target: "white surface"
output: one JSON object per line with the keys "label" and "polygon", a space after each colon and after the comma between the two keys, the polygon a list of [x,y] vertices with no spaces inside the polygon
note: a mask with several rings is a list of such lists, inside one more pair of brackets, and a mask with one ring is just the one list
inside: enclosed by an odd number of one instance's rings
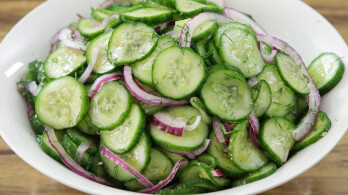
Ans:
{"label": "white surface", "polygon": [[[77,20],[76,13],[89,16],[91,6],[95,6],[102,1],[92,0],[51,0],[44,3],[20,21],[11,31],[0,46],[0,81],[2,89],[0,119],[0,129],[1,135],[8,145],[24,160],[39,171],[60,182],[81,191],[94,194],[134,194],[121,190],[115,189],[92,182],[75,174],[46,155],[35,141],[35,136],[27,117],[25,104],[22,98],[16,90],[16,82],[26,73],[26,64],[36,59],[44,61],[48,54],[51,36],[59,29]],[[334,52],[343,58],[344,63],[348,66],[348,48],[344,41],[334,28],[319,14],[299,0],[228,0],[232,7],[251,14],[270,34],[285,40],[301,54],[306,64],[323,52]],[[215,193],[213,194],[223,194],[227,192],[231,194],[251,194],[265,191],[280,185],[292,179],[310,168],[330,152],[344,134],[348,126],[347,114],[348,103],[345,99],[348,94],[348,74],[345,74],[340,84],[330,93],[323,98],[322,110],[327,112],[332,121],[332,128],[328,135],[318,142],[302,151],[292,158],[274,174],[267,178],[247,185]]]}

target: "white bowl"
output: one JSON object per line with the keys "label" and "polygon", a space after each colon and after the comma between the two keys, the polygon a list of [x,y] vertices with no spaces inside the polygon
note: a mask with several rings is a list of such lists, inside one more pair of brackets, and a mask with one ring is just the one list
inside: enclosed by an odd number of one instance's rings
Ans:
{"label": "white bowl", "polygon": [[[95,7],[102,1],[92,0],[52,0],[45,2],[25,17],[13,28],[0,45],[0,80],[2,92],[0,99],[0,131],[3,138],[16,154],[33,167],[50,177],[68,186],[87,193],[98,194],[118,194],[133,193],[98,184],[88,180],[72,172],[45,154],[36,142],[34,133],[27,117],[25,104],[23,99],[16,90],[16,83],[27,71],[26,63],[36,59],[43,61],[48,54],[51,36],[59,29],[77,20],[76,12],[89,17],[91,6]],[[229,0],[232,7],[251,14],[269,33],[290,43],[302,56],[306,64],[323,52],[336,52],[343,60],[348,66],[348,49],[346,43],[335,29],[319,14],[300,0],[283,0],[279,1],[271,0]],[[305,149],[293,157],[274,174],[262,180],[250,184],[214,193],[223,194],[227,192],[234,195],[259,193],[280,185],[296,177],[317,163],[334,148],[344,134],[348,126],[348,117],[346,96],[348,95],[348,74],[345,74],[340,84],[323,98],[322,110],[327,112],[332,122],[332,128],[328,135],[315,144]]]}

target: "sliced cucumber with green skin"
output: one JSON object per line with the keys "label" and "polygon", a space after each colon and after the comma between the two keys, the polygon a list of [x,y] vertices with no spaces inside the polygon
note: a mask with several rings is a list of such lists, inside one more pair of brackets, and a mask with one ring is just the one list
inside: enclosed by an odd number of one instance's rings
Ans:
{"label": "sliced cucumber with green skin", "polygon": [[[149,164],[151,156],[151,142],[148,136],[144,133],[143,133],[139,141],[135,147],[129,152],[124,154],[119,154],[118,156],[124,161],[135,169],[139,172],[143,172]],[[107,173],[113,178],[117,180],[122,182],[126,182],[131,180],[135,178],[135,177],[106,157],[100,153],[100,157],[104,164],[104,168]]]}
{"label": "sliced cucumber with green skin", "polygon": [[125,153],[129,151],[136,145],[142,134],[144,129],[146,120],[145,115],[142,109],[136,104],[132,104],[131,110],[123,124],[111,131],[101,131],[101,138],[105,146],[110,149],[113,153],[121,154]]}
{"label": "sliced cucumber with green skin", "polygon": [[263,80],[261,80],[257,85],[252,88],[253,97],[254,101],[254,109],[255,115],[256,117],[260,117],[268,110],[271,105],[272,101],[272,95],[271,90],[267,82]]}
{"label": "sliced cucumber with green skin", "polygon": [[319,90],[322,95],[326,94],[328,92],[338,84],[342,78],[344,73],[344,65],[340,57],[333,53],[323,53],[312,62],[309,67],[308,70]]}
{"label": "sliced cucumber with green skin", "polygon": [[76,126],[80,131],[89,135],[97,135],[99,132],[100,131],[91,121],[88,114],[87,114],[83,120]]}
{"label": "sliced cucumber with green skin", "polygon": [[119,2],[115,2],[112,4],[106,7],[105,10],[107,10],[120,13],[121,12],[129,9],[133,7],[137,7],[132,5],[134,4],[133,3],[129,1],[121,1]]}
{"label": "sliced cucumber with green skin", "polygon": [[202,120],[208,124],[211,124],[212,120],[210,116],[209,117],[208,112],[205,106],[202,101],[198,98],[196,97],[192,97],[190,100],[191,105],[198,110],[199,110],[200,114],[201,114]]}
{"label": "sliced cucumber with green skin", "polygon": [[199,89],[203,83],[206,77],[207,71],[203,59],[190,48],[184,48],[177,46],[173,46],[164,50],[159,54],[154,62],[152,72],[153,85],[154,85],[157,91],[165,97],[176,100],[182,100],[194,95]]}
{"label": "sliced cucumber with green skin", "polygon": [[157,44],[157,40],[158,40],[156,32],[150,27],[145,24],[141,23],[131,23],[125,22],[119,26],[114,30],[109,42],[108,53],[108,59],[116,65],[122,65],[130,63],[134,63],[143,59],[150,55],[155,48]]}
{"label": "sliced cucumber with green skin", "polygon": [[247,175],[233,182],[232,183],[232,187],[235,187],[243,185],[260,180],[267,177],[271,175],[275,172],[276,172],[277,168],[275,164],[273,163],[269,163],[257,171],[255,172],[250,173]]}
{"label": "sliced cucumber with green skin", "polygon": [[193,187],[200,187],[206,189],[208,191],[217,191],[221,189],[221,187],[215,186],[210,180],[201,178],[197,178],[188,181],[184,183],[182,183],[175,187],[175,189],[187,189]]}
{"label": "sliced cucumber with green skin", "polygon": [[147,104],[139,100],[133,96],[133,102],[137,104],[142,108],[146,115],[147,116],[154,114],[164,109],[166,107],[160,106],[159,106]]}
{"label": "sliced cucumber with green skin", "polygon": [[88,63],[92,63],[93,59],[93,50],[99,50],[98,60],[97,61],[94,67],[93,72],[98,74],[102,74],[110,72],[114,70],[115,66],[108,60],[107,55],[107,50],[110,37],[111,39],[112,31],[108,32],[103,34],[93,39],[89,44],[86,51],[86,55]]}
{"label": "sliced cucumber with green skin", "polygon": [[104,84],[90,101],[89,116],[92,123],[98,128],[102,130],[111,130],[122,124],[126,119],[131,107],[131,96],[128,90],[122,85],[119,82],[113,81]]}
{"label": "sliced cucumber with green skin", "polygon": [[268,158],[264,155],[262,151],[257,148],[256,147],[252,142],[249,136],[247,128],[247,125],[245,125],[244,128],[237,131],[233,131],[230,138],[229,149],[229,156],[232,163],[242,170],[247,172],[251,172],[256,171],[268,163]]}
{"label": "sliced cucumber with green skin", "polygon": [[35,102],[35,109],[39,119],[42,123],[47,125],[55,129],[64,129],[76,126],[85,116],[87,112],[88,108],[88,95],[85,86],[72,77],[67,76],[52,81],[43,88],[38,95]]}
{"label": "sliced cucumber with green skin", "polygon": [[322,137],[326,136],[331,127],[331,122],[329,118],[325,112],[320,111],[318,115],[318,117],[317,121],[314,126],[312,130],[304,139],[299,142],[297,142],[291,150],[292,154],[293,153],[297,152],[310,145],[316,142],[322,138]]}
{"label": "sliced cucumber with green skin", "polygon": [[227,186],[230,184],[230,180],[225,178],[222,178],[214,177],[211,172],[212,169],[210,169],[203,165],[193,164],[188,167],[180,178],[180,182],[183,183],[197,178],[201,178],[206,179],[210,181],[215,185],[219,187],[222,187]]}
{"label": "sliced cucumber with green skin", "polygon": [[221,40],[223,33],[227,30],[231,28],[235,28],[236,27],[244,30],[246,34],[250,33],[251,34],[254,36],[256,36],[255,32],[253,31],[251,27],[245,24],[238,22],[231,22],[229,23],[223,24],[219,26],[219,27],[215,33],[212,38],[213,38],[215,47],[219,47],[221,44]]}
{"label": "sliced cucumber with green skin", "polygon": [[301,69],[301,65],[296,63],[290,56],[281,52],[280,52],[275,56],[275,61],[279,70],[279,72],[285,83],[289,86],[296,92],[304,95],[309,94],[309,90],[308,86],[309,78],[306,78],[304,74],[302,73]]}
{"label": "sliced cucumber with green skin", "polygon": [[[164,149],[160,148],[158,149],[160,150],[168,156],[171,160],[173,164],[173,165],[177,163],[179,160],[184,159],[188,159],[184,156],[179,154],[172,153]],[[185,170],[189,165],[189,162],[187,161],[185,162],[183,162],[180,166],[175,176],[175,178],[179,178]]]}
{"label": "sliced cucumber with green skin", "polygon": [[195,46],[195,51],[203,58],[206,65],[208,66],[212,66],[212,64],[209,59],[212,53],[208,53],[206,49],[206,44],[207,46],[208,39],[204,39],[202,40],[197,42]]}
{"label": "sliced cucumber with green skin", "polygon": [[272,47],[270,46],[266,43],[262,41],[261,44],[261,48],[260,49],[267,55],[271,55],[272,51]]}
{"label": "sliced cucumber with green skin", "polygon": [[218,70],[222,70],[226,69],[225,65],[221,64],[217,64],[215,65],[210,67],[208,71],[208,73],[209,75],[214,72]]}
{"label": "sliced cucumber with green skin", "polygon": [[[155,185],[162,180],[166,179],[170,173],[173,168],[173,164],[172,162],[166,154],[159,150],[155,148],[151,148],[151,159],[149,164],[143,173],[144,176],[151,181]],[[125,183],[125,185],[129,190],[136,191],[140,190],[145,188],[145,186],[138,181],[134,179],[130,181]]]}
{"label": "sliced cucumber with green skin", "polygon": [[139,9],[124,13],[121,16],[121,20],[125,21],[142,22],[149,25],[154,25],[163,23],[169,21],[173,19],[173,13],[171,9],[163,8],[141,8]]}
{"label": "sliced cucumber with green skin", "polygon": [[[191,152],[200,147],[204,142],[208,135],[209,127],[205,122],[201,121],[197,128],[192,131],[184,131],[182,136],[177,136],[169,134],[159,129],[151,123],[150,128],[150,134],[153,141],[155,143],[162,147],[174,150],[180,151]],[[180,106],[178,107],[170,107],[163,111],[169,114],[174,117],[184,117],[188,121],[195,118],[200,115],[198,110],[190,106]]]}
{"label": "sliced cucumber with green skin", "polygon": [[218,27],[218,23],[215,21],[206,21],[198,25],[196,29],[195,29],[193,34],[192,39],[193,42],[197,42],[197,41],[201,40],[210,36],[216,31]]}
{"label": "sliced cucumber with green skin", "polygon": [[106,178],[107,176],[107,175],[103,167],[103,165],[99,165],[99,164],[101,161],[99,154],[97,153],[93,158],[90,169],[91,173],[92,172],[97,176],[102,178]]}
{"label": "sliced cucumber with green skin", "polygon": [[39,120],[37,114],[35,114],[30,118],[31,124],[37,134],[41,134],[45,131],[44,127],[40,121]]}
{"label": "sliced cucumber with green skin", "polygon": [[79,68],[86,63],[86,58],[83,51],[72,49],[68,47],[63,47],[61,48],[56,50],[49,55],[44,64],[44,70],[47,77],[53,79],[58,78],[69,75],[74,72]]}
{"label": "sliced cucumber with green skin", "polygon": [[68,135],[71,140],[78,146],[84,142],[89,144],[89,148],[88,148],[87,152],[91,154],[95,154],[97,151],[97,142],[94,137],[86,135],[74,128],[73,128],[66,130],[66,135]]}
{"label": "sliced cucumber with green skin", "polygon": [[113,14],[115,14],[115,12],[109,10],[103,9],[92,9],[92,14],[91,14],[94,19],[101,22],[102,21],[109,16]]}
{"label": "sliced cucumber with green skin", "polygon": [[[56,150],[52,147],[48,139],[46,132],[44,132],[41,137],[40,144],[41,149],[47,154],[51,157],[59,162],[63,163],[60,156]],[[65,133],[65,131],[56,130],[54,131],[59,142],[61,142],[62,139]]]}
{"label": "sliced cucumber with green skin", "polygon": [[148,85],[153,85],[152,80],[152,68],[154,61],[158,55],[161,51],[172,46],[177,45],[174,39],[166,35],[162,36],[158,38],[158,43],[155,49],[149,56],[142,60],[137,62],[136,63],[132,65],[132,72],[135,77],[142,82]]}
{"label": "sliced cucumber with green skin", "polygon": [[201,96],[202,100],[206,106],[210,113],[224,120],[231,121],[235,121],[243,119],[247,117],[251,112],[253,107],[253,103],[251,90],[246,81],[244,77],[232,70],[229,70],[218,70],[210,74],[208,78],[203,86],[201,90]]}
{"label": "sliced cucumber with green skin", "polygon": [[210,59],[209,57],[210,63],[211,61],[213,65],[220,64],[224,63],[223,62],[214,44],[214,41],[211,39],[210,39],[207,44],[207,53],[211,54],[210,55]]}
{"label": "sliced cucumber with green skin", "polygon": [[181,33],[182,30],[184,26],[191,18],[187,18],[187,19],[180,20],[176,20],[175,23],[174,30],[173,28],[173,33],[171,35],[173,38],[178,39],[180,37]]}
{"label": "sliced cucumber with green skin", "polygon": [[176,0],[176,10],[181,14],[187,17],[191,17],[195,16],[200,13],[205,11],[208,12],[213,12],[220,13],[222,12],[221,8],[214,6],[207,5],[200,3],[196,1],[188,0]]}
{"label": "sliced cucumber with green skin", "polygon": [[205,163],[209,168],[214,169],[215,169],[215,168],[217,165],[217,161],[215,157],[209,154],[205,153],[205,154],[200,155],[195,159],[199,162]]}
{"label": "sliced cucumber with green skin", "polygon": [[261,54],[258,47],[258,42],[255,36],[247,30],[237,27],[230,27],[221,34],[219,48],[219,53],[223,61],[227,63],[235,66],[240,69],[244,76],[248,78],[259,74],[264,69],[265,63]]}
{"label": "sliced cucumber with green skin", "polygon": [[281,117],[285,116],[292,111],[296,103],[296,97],[294,92],[288,87],[285,84],[281,78],[279,74],[276,66],[271,64],[267,64],[264,69],[262,73],[257,76],[258,81],[259,80],[265,80],[268,84],[271,90],[272,94],[272,102],[270,108],[266,111],[265,115],[269,117]]}
{"label": "sliced cucumber with green skin", "polygon": [[114,18],[106,25],[96,25],[97,22],[93,19],[87,18],[81,18],[78,23],[77,28],[81,35],[90,39],[95,37],[103,33],[107,27],[114,27],[120,22],[118,19]]}
{"label": "sliced cucumber with green skin", "polygon": [[292,130],[296,128],[294,124],[290,121],[284,118],[272,118],[265,120],[260,130],[259,136],[259,140],[262,147],[266,155],[279,166],[283,165],[283,163],[287,161],[290,149],[291,149],[295,142],[292,134]]}
{"label": "sliced cucumber with green skin", "polygon": [[[74,143],[72,139],[66,134],[65,134],[62,139],[62,145],[64,149],[72,158],[76,160],[76,158],[75,158],[77,154],[78,145]],[[81,157],[81,162],[78,162],[84,169],[89,170],[89,169],[91,165],[91,160],[92,156],[87,152],[84,152],[82,158]],[[79,160],[78,158],[77,160]]]}
{"label": "sliced cucumber with green skin", "polygon": [[218,143],[215,136],[214,132],[213,131],[210,135],[210,139],[212,140],[211,144],[208,149],[207,151],[208,153],[209,154],[216,158],[217,162],[217,167],[221,169],[224,173],[226,175],[230,177],[235,178],[243,175],[245,172],[240,169],[233,164],[230,160],[228,156],[224,151],[225,151],[226,145],[225,143]]}

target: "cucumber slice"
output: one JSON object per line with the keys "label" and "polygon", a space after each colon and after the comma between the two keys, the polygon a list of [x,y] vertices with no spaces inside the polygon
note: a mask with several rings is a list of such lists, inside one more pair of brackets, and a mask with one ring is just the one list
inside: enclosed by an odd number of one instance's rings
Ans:
{"label": "cucumber slice", "polygon": [[316,142],[326,135],[330,129],[331,127],[331,122],[329,118],[325,112],[320,111],[318,115],[318,117],[317,121],[314,126],[312,130],[304,139],[299,142],[297,142],[291,150],[292,154],[293,153],[297,152],[310,145]]}
{"label": "cucumber slice", "polygon": [[44,70],[47,77],[53,79],[58,78],[69,75],[74,72],[79,68],[86,63],[86,58],[83,51],[72,49],[68,47],[63,47],[61,48],[56,50],[49,55],[44,64]]}
{"label": "cucumber slice", "polygon": [[92,63],[93,54],[92,50],[97,50],[98,48],[99,52],[98,59],[93,70],[94,73],[101,74],[107,73],[113,71],[116,67],[108,60],[107,55],[107,50],[110,37],[111,39],[112,31],[108,32],[103,34],[93,39],[89,44],[86,51],[86,55],[88,63]]}
{"label": "cucumber slice", "polygon": [[[148,165],[150,161],[151,146],[151,142],[147,135],[143,133],[138,143],[137,144],[130,152],[123,154],[118,155],[120,158],[126,162],[135,169],[140,172],[144,171]],[[134,179],[134,176],[129,173],[112,161],[100,153],[100,157],[104,164],[104,168],[107,173],[113,178],[119,181],[124,182]]]}
{"label": "cucumber slice", "polygon": [[265,63],[261,54],[258,47],[258,42],[254,34],[249,32],[249,31],[242,28],[236,27],[230,27],[222,33],[220,38],[220,43],[218,47],[219,49],[219,53],[223,61],[229,64],[231,64],[239,68],[245,77],[249,78],[258,74],[264,69]]}
{"label": "cucumber slice", "polygon": [[129,1],[118,1],[120,2],[115,1],[114,3],[106,7],[105,10],[107,10],[119,13],[132,8],[132,7],[136,7],[137,6],[133,6],[133,2]]}
{"label": "cucumber slice", "polygon": [[171,36],[176,39],[178,39],[180,37],[181,33],[182,30],[184,26],[191,18],[186,18],[188,19],[179,20],[175,21],[175,24],[172,35]]}
{"label": "cucumber slice", "polygon": [[99,132],[100,131],[91,121],[88,114],[87,114],[83,120],[76,126],[80,131],[89,135],[97,135]]}
{"label": "cucumber slice", "polygon": [[137,62],[136,63],[132,65],[132,72],[135,77],[142,82],[148,85],[152,85],[152,68],[154,61],[158,55],[161,51],[172,46],[176,45],[176,43],[173,38],[170,37],[166,35],[164,35],[160,37],[159,36],[158,43],[155,49],[149,56],[142,60]]}
{"label": "cucumber slice", "polygon": [[203,58],[206,65],[208,66],[212,66],[212,64],[209,59],[212,53],[208,53],[206,49],[206,44],[207,46],[208,39],[204,39],[202,40],[197,42],[195,46],[195,51]]}
{"label": "cucumber slice", "polygon": [[180,182],[182,183],[187,182],[194,179],[199,178],[207,179],[215,185],[219,187],[222,187],[227,186],[230,184],[230,180],[225,178],[221,178],[215,177],[211,174],[211,169],[210,169],[203,165],[193,164],[188,167],[180,178]]}
{"label": "cucumber slice", "polygon": [[31,124],[37,134],[41,134],[45,131],[44,127],[41,122],[40,122],[38,117],[37,114],[35,114],[30,118]]}
{"label": "cucumber slice", "polygon": [[147,57],[155,49],[157,42],[157,35],[153,29],[145,24],[141,23],[131,23],[125,22],[115,29],[111,37],[109,42],[108,53],[108,59],[116,65],[122,65],[139,61]]}
{"label": "cucumber slice", "polygon": [[202,58],[198,55],[190,48],[182,48],[177,46],[173,46],[164,50],[159,54],[154,62],[153,67],[152,74],[153,80],[153,84],[158,92],[164,96],[176,100],[180,100],[188,98],[196,93],[204,82],[206,75],[206,67]]}
{"label": "cucumber slice", "polygon": [[[44,132],[41,137],[40,144],[41,149],[47,154],[51,157],[57,161],[61,163],[63,163],[60,156],[57,152],[51,145],[48,139],[46,132]],[[61,142],[62,139],[65,133],[65,131],[56,130],[54,131],[59,142]]]}
{"label": "cucumber slice", "polygon": [[214,44],[214,41],[211,39],[210,39],[207,44],[207,52],[210,56],[209,61],[210,59],[210,63],[211,61],[213,65],[220,64],[224,63],[223,62]]}
{"label": "cucumber slice", "polygon": [[260,180],[267,177],[271,175],[275,172],[276,172],[277,168],[275,164],[273,163],[269,163],[257,171],[255,172],[250,173],[242,178],[239,179],[233,182],[232,181],[232,186],[235,187],[243,185]]}
{"label": "cucumber slice", "polygon": [[210,74],[206,82],[203,86],[201,90],[201,97],[203,101],[210,113],[224,120],[230,121],[234,121],[243,119],[247,117],[251,112],[253,107],[253,103],[251,90],[246,81],[244,77],[232,70],[218,70]]}
{"label": "cucumber slice", "polygon": [[265,151],[265,154],[273,161],[279,166],[283,165],[283,163],[287,161],[290,149],[291,149],[295,142],[291,131],[295,129],[295,125],[290,121],[284,118],[270,118],[265,121],[262,126],[260,131],[259,138],[260,143]]}
{"label": "cucumber slice", "polygon": [[342,78],[344,73],[344,65],[340,57],[333,53],[323,53],[312,62],[309,67],[308,70],[319,90],[322,95],[327,93],[328,92],[338,84]]}
{"label": "cucumber slice", "polygon": [[113,14],[115,14],[115,12],[109,10],[103,9],[93,9],[92,7],[92,14],[91,14],[93,18],[94,19],[101,22],[102,21],[109,16]]}
{"label": "cucumber slice", "polygon": [[76,126],[85,116],[87,112],[88,108],[88,96],[87,91],[84,85],[83,85],[72,77],[67,76],[52,81],[43,88],[38,95],[35,102],[35,109],[39,119],[43,124],[50,126],[55,129],[64,129]]}
{"label": "cucumber slice", "polygon": [[202,120],[208,124],[211,124],[212,120],[210,116],[209,117],[208,112],[205,106],[202,101],[198,98],[196,97],[192,97],[190,100],[191,105],[198,110],[199,110],[200,114],[201,114]]}
{"label": "cucumber slice", "polygon": [[97,153],[97,142],[94,137],[86,135],[82,133],[76,129],[75,128],[71,128],[66,131],[66,135],[68,135],[71,140],[78,146],[84,142],[88,143],[90,146],[87,151],[88,153],[93,154]]}
{"label": "cucumber slice", "polygon": [[103,33],[107,27],[114,27],[120,22],[118,19],[114,18],[112,20],[111,19],[107,25],[98,25],[94,24],[97,22],[93,19],[89,18],[83,18],[79,19],[77,26],[78,31],[85,37],[89,38],[90,39],[99,35]]}
{"label": "cucumber slice", "polygon": [[[154,142],[160,146],[174,150],[190,152],[195,150],[199,148],[204,142],[207,137],[209,129],[208,125],[205,122],[201,121],[197,128],[192,131],[184,131],[183,135],[179,137],[180,136],[175,136],[167,133],[157,128],[152,124],[150,126],[150,134],[152,138],[153,142]],[[163,111],[174,117],[184,117],[189,123],[195,119],[200,114],[198,110],[190,106],[182,106],[178,107],[170,107]]]}
{"label": "cucumber slice", "polygon": [[149,25],[154,25],[163,23],[169,21],[173,19],[173,13],[171,9],[163,8],[142,8],[128,12],[122,14],[121,17],[122,20],[125,21],[142,22]]}
{"label": "cucumber slice", "polygon": [[209,154],[201,154],[203,155],[199,155],[196,159],[199,163],[202,162],[206,164],[208,168],[212,169],[216,169],[215,168],[217,165],[217,161],[215,157]]}
{"label": "cucumber slice", "polygon": [[252,142],[249,137],[248,131],[247,130],[248,122],[244,122],[246,123],[241,123],[236,126],[240,125],[244,127],[237,131],[233,131],[230,138],[229,151],[230,161],[231,159],[232,163],[242,170],[247,172],[251,172],[259,170],[262,167],[267,164],[268,160],[268,158],[264,155],[262,151],[255,147],[255,146]]}
{"label": "cucumber slice", "polygon": [[218,27],[218,23],[215,21],[205,21],[198,25],[196,29],[195,29],[193,34],[192,39],[193,42],[197,42],[197,41],[201,40],[210,36],[216,31]]}
{"label": "cucumber slice", "polygon": [[89,116],[92,123],[98,128],[102,130],[111,130],[122,124],[126,119],[131,107],[131,96],[128,90],[122,85],[119,82],[113,81],[104,84],[90,101]]}
{"label": "cucumber slice", "polygon": [[270,46],[266,43],[262,41],[261,43],[261,47],[260,50],[264,52],[266,55],[271,55],[272,51],[272,47]]}
{"label": "cucumber slice", "polygon": [[206,189],[206,191],[217,191],[221,189],[221,187],[215,186],[210,180],[201,178],[196,178],[191,180],[190,180],[184,183],[182,183],[175,187],[175,189],[186,189],[194,187],[198,187]]}
{"label": "cucumber slice", "polygon": [[268,110],[271,105],[272,101],[272,95],[271,90],[267,82],[263,80],[261,80],[257,85],[252,88],[253,97],[254,101],[254,110],[256,117],[260,117]]}
{"label": "cucumber slice", "polygon": [[279,70],[279,72],[285,83],[289,86],[296,92],[304,95],[309,94],[309,90],[308,86],[309,78],[306,78],[304,74],[302,73],[301,68],[301,64],[297,65],[295,61],[288,55],[281,52],[276,55],[275,60]]}
{"label": "cucumber slice", "polygon": [[208,149],[207,151],[208,153],[209,154],[216,158],[217,162],[217,167],[221,169],[224,173],[226,175],[230,177],[235,178],[243,175],[245,172],[240,169],[233,164],[230,160],[228,156],[225,152],[226,144],[222,143],[218,143],[215,136],[214,132],[213,131],[210,135],[210,139],[212,140],[211,144]]}
{"label": "cucumber slice", "polygon": [[99,165],[99,161],[100,163],[101,161],[99,154],[98,153],[93,157],[90,169],[91,173],[92,172],[97,176],[102,178],[106,178],[107,176],[106,171],[105,173],[104,167]]}
{"label": "cucumber slice", "polygon": [[159,106],[147,104],[139,100],[133,96],[133,102],[139,105],[145,113],[147,117],[148,116],[154,114],[164,109],[166,107],[160,106]]}
{"label": "cucumber slice", "polygon": [[[173,168],[173,164],[172,162],[166,154],[155,148],[151,148],[151,159],[149,164],[143,173],[144,176],[148,179],[154,184],[156,184],[162,180],[166,179],[170,173]],[[145,188],[145,186],[136,180],[134,180],[134,179],[130,181],[125,183],[125,185],[129,190],[136,191],[140,190]]]}
{"label": "cucumber slice", "polygon": [[[66,134],[65,134],[62,139],[62,145],[64,149],[72,158],[76,160],[76,155],[78,147],[78,145],[73,142],[70,137]],[[86,152],[85,152],[82,157],[81,162],[80,162],[82,167],[87,170],[89,170],[90,166],[91,166],[91,162],[92,158],[90,154]]]}
{"label": "cucumber slice", "polygon": [[294,92],[288,87],[285,84],[281,78],[277,70],[277,67],[273,65],[269,64],[267,64],[262,73],[256,77],[259,80],[265,80],[268,84],[271,90],[272,96],[272,101],[271,105],[267,111],[266,111],[265,115],[269,117],[281,117],[285,116],[292,111],[296,103],[296,97]]}
{"label": "cucumber slice", "polygon": [[103,131],[101,134],[101,138],[105,146],[115,153],[120,154],[126,153],[132,149],[137,143],[144,129],[146,120],[145,115],[141,108],[136,104],[132,104],[131,110],[123,124],[111,131]]}
{"label": "cucumber slice", "polygon": [[221,13],[222,11],[219,7],[207,5],[200,3],[196,1],[188,0],[176,0],[176,10],[182,15],[189,17],[191,17],[195,16],[200,13],[205,11],[210,12],[212,12]]}

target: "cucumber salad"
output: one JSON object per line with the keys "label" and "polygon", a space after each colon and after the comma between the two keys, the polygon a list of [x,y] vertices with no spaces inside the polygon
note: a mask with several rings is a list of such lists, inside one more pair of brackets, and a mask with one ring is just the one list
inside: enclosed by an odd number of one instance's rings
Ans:
{"label": "cucumber salad", "polygon": [[299,53],[287,43],[271,35],[250,15],[229,7],[226,0],[109,0],[101,3],[99,8],[93,8],[90,16],[78,15],[78,21],[60,30],[53,35],[51,49],[45,62],[35,61],[29,63],[27,76],[18,82],[18,89],[25,99],[31,124],[37,135],[37,141],[44,152],[76,173],[95,182],[121,189],[144,193],[175,194],[195,194],[222,190],[242,185],[262,179],[272,174],[297,152],[314,143],[327,134],[332,124],[326,113],[320,110],[321,96],[328,92],[338,84],[344,74],[344,64],[335,53],[323,53],[313,61],[307,69]]}

